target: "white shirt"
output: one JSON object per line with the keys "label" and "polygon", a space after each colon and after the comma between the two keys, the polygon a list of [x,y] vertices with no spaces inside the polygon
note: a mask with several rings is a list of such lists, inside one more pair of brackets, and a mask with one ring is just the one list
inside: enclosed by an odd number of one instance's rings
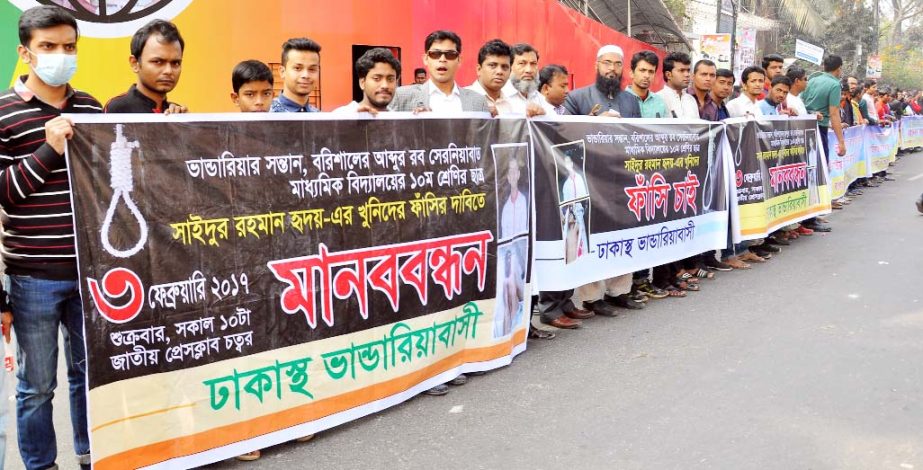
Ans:
{"label": "white shirt", "polygon": [[576,199],[588,196],[588,192],[586,184],[582,176],[574,172],[563,184],[562,191],[562,202],[570,201]]}
{"label": "white shirt", "polygon": [[488,103],[493,105],[497,110],[498,114],[508,114],[512,113],[512,105],[505,96],[505,95],[502,89],[500,93],[500,98],[495,100],[489,96],[487,92],[477,79],[475,82],[465,88],[476,92],[485,97]]}
{"label": "white shirt", "polygon": [[758,105],[759,100],[753,101],[745,94],[742,94],[727,104],[727,107],[730,117],[744,117],[751,114],[754,117],[764,116]]}
{"label": "white shirt", "polygon": [[516,197],[515,201],[511,198],[506,200],[502,209],[500,223],[500,239],[507,239],[519,234],[528,232],[528,201],[522,193],[516,190]]}
{"label": "white shirt", "polygon": [[350,103],[337,108],[332,112],[338,114],[342,114],[357,113],[357,110],[360,106],[358,102],[352,101]]}
{"label": "white shirt", "polygon": [[460,96],[460,91],[457,84],[453,84],[453,89],[451,94],[447,95],[442,92],[430,79],[426,85],[429,98],[429,108],[434,112],[459,113],[463,112],[462,102]]}
{"label": "white shirt", "polygon": [[877,108],[875,103],[875,99],[868,94],[864,94],[862,98],[866,103],[869,117],[870,121],[877,124],[879,120],[878,117]]}
{"label": "white shirt", "polygon": [[798,96],[789,93],[786,98],[786,103],[787,107],[796,111],[798,116],[808,116],[808,113],[802,99]]}
{"label": "white shirt", "polygon": [[663,89],[657,92],[665,102],[668,110],[675,115],[676,118],[691,119],[700,119],[698,104],[695,97],[687,93],[685,89],[678,93],[667,85]]}
{"label": "white shirt", "polygon": [[504,88],[503,92],[507,100],[510,104],[512,108],[512,113],[525,115],[526,113],[528,103],[533,103],[546,109],[547,114],[547,109],[544,105],[544,97],[537,91],[533,91],[528,98],[524,97],[519,91],[513,88],[511,93],[507,92],[507,88]]}

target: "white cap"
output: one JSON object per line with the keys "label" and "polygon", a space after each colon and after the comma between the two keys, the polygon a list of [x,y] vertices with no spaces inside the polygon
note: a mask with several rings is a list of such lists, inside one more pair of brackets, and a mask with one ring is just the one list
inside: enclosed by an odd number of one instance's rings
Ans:
{"label": "white cap", "polygon": [[597,55],[597,59],[605,54],[614,53],[621,57],[625,57],[623,51],[619,46],[613,45],[606,45],[601,47],[598,51]]}

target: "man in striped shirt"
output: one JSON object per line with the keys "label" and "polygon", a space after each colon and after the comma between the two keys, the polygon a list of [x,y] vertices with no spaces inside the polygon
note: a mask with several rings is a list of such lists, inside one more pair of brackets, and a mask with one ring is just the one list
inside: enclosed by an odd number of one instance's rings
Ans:
{"label": "man in striped shirt", "polygon": [[58,329],[63,333],[68,377],[75,452],[82,467],[90,468],[86,410],[86,357],[83,333],[83,315],[78,285],[72,212],[67,171],[64,157],[65,141],[73,136],[72,123],[62,113],[101,113],[101,104],[88,94],[73,89],[67,84],[76,69],[77,22],[66,10],[55,6],[40,6],[24,11],[19,20],[20,44],[17,48],[19,58],[30,67],[29,74],[20,78],[12,88],[0,93],[0,206],[2,210],[2,254],[10,284],[9,296],[18,346],[17,362],[17,430],[20,453],[27,469],[55,468],[57,453],[55,432],[52,417],[52,399],[56,384]]}

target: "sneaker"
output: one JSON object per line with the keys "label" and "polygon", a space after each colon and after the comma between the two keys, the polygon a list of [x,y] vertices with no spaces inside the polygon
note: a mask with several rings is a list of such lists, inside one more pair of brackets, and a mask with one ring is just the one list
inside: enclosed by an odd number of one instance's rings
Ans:
{"label": "sneaker", "polygon": [[609,304],[618,307],[634,310],[639,310],[645,308],[645,304],[631,300],[626,293],[615,297],[607,295],[604,296],[604,301]]}
{"label": "sneaker", "polygon": [[649,298],[647,295],[641,292],[634,290],[628,294],[630,299],[636,302],[644,303],[648,302]]}
{"label": "sneaker", "polygon": [[733,267],[726,263],[718,260],[712,256],[708,256],[705,260],[706,269],[725,272],[733,270]]}
{"label": "sneaker", "polygon": [[445,384],[441,384],[422,392],[427,395],[436,396],[441,396],[445,395],[449,393],[449,387]]}
{"label": "sneaker", "polygon": [[468,377],[464,374],[460,374],[455,378],[448,382],[448,384],[455,386],[459,386],[464,385],[468,382]]}
{"label": "sneaker", "polygon": [[637,285],[637,290],[645,295],[650,298],[655,299],[661,299],[667,297],[668,293],[662,289],[658,288],[654,286],[646,279],[645,281]]}
{"label": "sneaker", "polygon": [[806,227],[805,225],[801,225],[797,230],[797,233],[801,236],[809,236],[813,235],[814,231],[810,228]]}

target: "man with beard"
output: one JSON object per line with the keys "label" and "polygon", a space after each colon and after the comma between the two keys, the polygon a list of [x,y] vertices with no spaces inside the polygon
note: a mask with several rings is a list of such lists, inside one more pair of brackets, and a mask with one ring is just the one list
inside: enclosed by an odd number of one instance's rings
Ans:
{"label": "man with beard", "polygon": [[[568,113],[575,115],[595,115],[611,117],[640,118],[640,107],[637,99],[632,93],[623,93],[620,87],[623,55],[622,49],[614,45],[606,45],[598,50],[596,66],[597,70],[596,83],[576,90],[568,94],[564,104]],[[619,314],[615,307],[633,309],[642,309],[645,305],[628,297],[632,284],[632,275],[628,274],[588,284],[577,289],[577,295],[582,301],[582,305],[595,314],[612,317]],[[573,305],[566,298],[563,303],[565,309]],[[554,304],[549,304],[549,308],[553,308]]]}
{"label": "man with beard", "polygon": [[431,33],[425,38],[423,61],[430,75],[430,80],[420,85],[416,84],[399,87],[389,108],[393,111],[402,112],[421,112],[430,111],[446,113],[477,112],[489,112],[488,104],[484,97],[471,90],[459,88],[454,80],[461,62],[462,42],[458,35],[450,31],[439,30]]}
{"label": "man with beard", "polygon": [[334,113],[356,113],[365,112],[375,115],[379,112],[387,111],[388,106],[392,100],[397,84],[397,80],[401,72],[400,62],[394,57],[391,51],[385,48],[374,48],[365,52],[357,61],[355,65],[359,82],[359,86],[363,93],[363,98],[361,102],[354,101],[335,110]]}
{"label": "man with beard", "polygon": [[545,114],[542,97],[538,91],[538,66],[539,56],[538,51],[528,44],[521,43],[512,46],[512,62],[511,77],[503,91],[512,108],[512,112],[518,114],[524,114],[530,117]]}
{"label": "man with beard", "polygon": [[126,93],[111,99],[106,105],[104,113],[186,113],[187,108],[167,100],[167,94],[175,88],[179,81],[185,44],[182,37],[174,24],[163,20],[153,20],[138,30],[134,35],[131,42],[131,55],[129,59],[130,66],[137,76],[137,83],[131,86]]}
{"label": "man with beard", "polygon": [[414,70],[414,84],[424,84],[426,81],[426,75],[427,77],[426,69],[421,67]]}
{"label": "man with beard", "polygon": [[286,41],[283,45],[281,58],[280,75],[283,81],[283,92],[273,101],[270,112],[316,112],[320,111],[309,103],[309,99],[320,76],[320,54],[321,46],[313,40],[306,38],[294,38]]}
{"label": "man with beard", "polygon": [[762,68],[755,66],[751,66],[744,69],[741,75],[741,81],[742,83],[740,96],[730,101],[727,106],[731,117],[746,117],[744,116],[758,117],[762,116],[762,112],[758,104],[765,77],[765,73]]}
{"label": "man with beard", "polygon": [[492,113],[506,114],[512,112],[512,105],[504,95],[504,86],[508,83],[512,58],[512,51],[509,45],[499,39],[494,39],[484,44],[478,52],[478,64],[476,68],[477,77],[474,83],[465,88],[484,96]]}
{"label": "man with beard", "polygon": [[597,73],[595,83],[573,91],[568,94],[564,105],[570,115],[596,115],[613,117],[636,118],[640,117],[640,107],[637,100],[632,94],[622,93],[621,83],[623,52],[620,47],[613,45],[605,45],[598,50],[596,61],[596,69]]}
{"label": "man with beard", "polygon": [[673,118],[690,119],[699,119],[699,111],[695,98],[688,94],[687,90],[690,85],[691,77],[690,73],[692,62],[688,54],[679,52],[672,52],[665,57],[662,70],[665,86],[658,94],[663,98]]}

